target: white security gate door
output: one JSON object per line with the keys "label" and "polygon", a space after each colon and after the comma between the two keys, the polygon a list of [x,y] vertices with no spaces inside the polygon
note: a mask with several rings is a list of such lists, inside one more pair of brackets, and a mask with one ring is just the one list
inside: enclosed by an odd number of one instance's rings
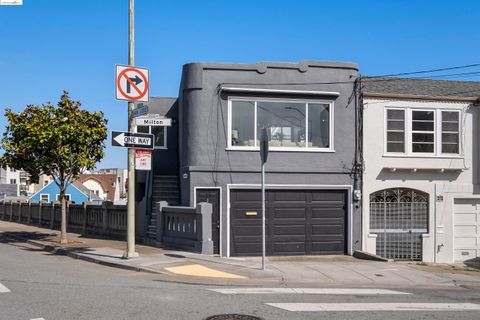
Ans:
{"label": "white security gate door", "polygon": [[454,199],[454,261],[464,261],[476,259],[480,257],[480,199]]}
{"label": "white security gate door", "polygon": [[371,194],[370,199],[370,233],[377,234],[376,249],[376,253],[381,256],[389,259],[402,260],[422,260],[422,235],[428,232],[428,194],[412,189],[396,188],[383,190]]}

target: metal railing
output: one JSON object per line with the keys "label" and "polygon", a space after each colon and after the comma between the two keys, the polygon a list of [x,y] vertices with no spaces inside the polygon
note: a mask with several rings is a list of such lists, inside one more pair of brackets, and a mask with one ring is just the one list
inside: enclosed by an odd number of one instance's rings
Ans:
{"label": "metal railing", "polygon": [[422,260],[422,242],[423,234],[428,233],[428,194],[416,190],[403,188],[396,188],[394,189],[387,189],[378,191],[370,196],[370,233],[377,234],[376,245],[377,254],[386,258],[398,260]]}

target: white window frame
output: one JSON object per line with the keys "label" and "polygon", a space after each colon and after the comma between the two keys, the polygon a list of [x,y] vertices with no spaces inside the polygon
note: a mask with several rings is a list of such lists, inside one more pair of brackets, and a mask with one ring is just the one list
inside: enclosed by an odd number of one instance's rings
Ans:
{"label": "white window frame", "polygon": [[49,203],[50,203],[50,194],[40,194],[40,201],[43,201],[43,196],[47,196],[47,198],[46,202]]}
{"label": "white window frame", "polygon": [[[164,130],[164,146],[155,146],[154,144],[154,149],[159,149],[164,150],[168,149],[167,142],[167,136],[168,128],[167,126],[163,126]],[[149,127],[149,133],[152,134],[152,127],[156,127],[155,126],[145,125],[135,125],[134,133],[138,133],[137,130],[138,126],[147,127]]]}
{"label": "white window frame", "polygon": [[[438,131],[441,138],[439,142],[438,151],[443,155],[460,155],[462,152],[462,144],[461,133],[463,128],[462,127],[462,111],[460,110],[454,110],[446,109],[444,110],[440,110],[439,117]],[[442,147],[443,141],[442,133],[443,133],[442,127],[443,119],[443,112],[454,112],[458,113],[458,134],[457,132],[458,138],[458,153],[443,153]]]}
{"label": "white window frame", "polygon": [[[408,128],[407,121],[407,110],[404,108],[385,107],[384,118],[384,125],[385,123],[384,132],[384,147],[385,153],[390,154],[403,155],[407,152],[408,148],[407,135],[407,126]],[[397,152],[387,151],[388,149],[388,134],[387,130],[388,122],[388,118],[387,114],[389,110],[399,111],[403,111],[404,113],[404,131],[403,129],[404,137],[404,151],[402,152]]]}
{"label": "white window frame", "polygon": [[[437,110],[430,108],[426,109],[418,108],[409,108],[409,129],[408,134],[410,139],[409,148],[409,152],[413,155],[425,156],[426,155],[437,155],[438,151],[438,144],[437,140],[438,136],[437,133],[438,123]],[[422,112],[433,112],[433,131],[425,131],[413,130],[413,112],[417,111]],[[413,133],[418,133],[433,134],[433,152],[413,152]]]}
{"label": "white window frame", "polygon": [[[384,138],[384,156],[417,157],[432,157],[455,158],[463,158],[463,144],[461,132],[463,132],[463,113],[462,109],[448,108],[430,108],[387,106],[384,109],[384,124],[383,128]],[[412,111],[434,111],[434,153],[426,153],[412,152],[413,135],[412,126]],[[403,110],[405,115],[405,128],[404,137],[405,145],[404,152],[387,152],[387,110]],[[457,112],[459,115],[459,131],[458,129],[459,138],[458,153],[442,153],[442,112]]]}
{"label": "white window frame", "polygon": [[[59,197],[60,195],[61,194],[56,194],[55,197],[56,201],[60,201]],[[66,194],[64,195],[69,197],[69,200],[66,201],[71,201],[71,194]]]}
{"label": "white window frame", "polygon": [[[305,103],[306,105],[305,125],[306,137],[305,141],[306,147],[269,147],[270,151],[302,152],[335,152],[334,145],[334,100],[300,99],[265,98],[264,98],[248,97],[228,96],[228,124],[227,129],[228,131],[227,151],[258,151],[260,146],[232,146],[231,142],[232,140],[232,101],[245,101],[254,102],[254,140],[256,145],[257,137],[257,101],[266,102],[282,102]],[[329,105],[329,148],[308,147],[308,115],[309,111],[308,104],[325,104]]]}

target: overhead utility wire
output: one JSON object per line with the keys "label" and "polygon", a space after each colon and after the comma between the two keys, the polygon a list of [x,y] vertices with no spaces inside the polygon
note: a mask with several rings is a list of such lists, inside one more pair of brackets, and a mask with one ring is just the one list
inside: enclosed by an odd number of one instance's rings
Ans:
{"label": "overhead utility wire", "polygon": [[[445,68],[436,69],[424,70],[409,72],[394,74],[381,75],[375,76],[369,76],[365,77],[361,76],[363,82],[377,82],[398,81],[406,78],[385,78],[387,77],[391,77],[403,75],[420,74],[459,69],[475,67],[480,67],[480,64],[471,64],[469,65],[457,66]],[[323,82],[299,82],[277,83],[220,83],[219,87],[223,85],[300,85],[323,84],[347,84],[354,83],[356,80],[351,80],[347,81]],[[476,72],[472,72],[468,73],[450,74],[437,75],[433,75],[429,77],[413,77],[410,79],[418,79],[437,78],[448,77],[453,75],[457,76],[463,76],[471,74],[476,74]]]}
{"label": "overhead utility wire", "polygon": [[416,74],[431,73],[435,72],[451,70],[468,68],[480,66],[480,64],[472,64],[468,65],[458,66],[444,68],[436,69],[424,70],[409,72],[399,73],[395,74],[391,74],[379,76],[380,77],[390,77],[408,75]]}

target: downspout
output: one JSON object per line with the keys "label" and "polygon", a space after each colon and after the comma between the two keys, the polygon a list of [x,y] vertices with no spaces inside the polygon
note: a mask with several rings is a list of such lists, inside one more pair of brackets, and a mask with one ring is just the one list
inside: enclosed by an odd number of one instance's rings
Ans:
{"label": "downspout", "polygon": [[363,146],[363,101],[361,89],[361,77],[359,77],[354,81],[355,109],[355,151],[353,172],[354,176],[354,193],[353,198],[356,203],[355,208],[360,211],[360,228],[361,250],[364,246],[363,221],[363,209],[362,205],[363,193],[363,182],[362,178],[363,168],[363,152],[362,154]]}

